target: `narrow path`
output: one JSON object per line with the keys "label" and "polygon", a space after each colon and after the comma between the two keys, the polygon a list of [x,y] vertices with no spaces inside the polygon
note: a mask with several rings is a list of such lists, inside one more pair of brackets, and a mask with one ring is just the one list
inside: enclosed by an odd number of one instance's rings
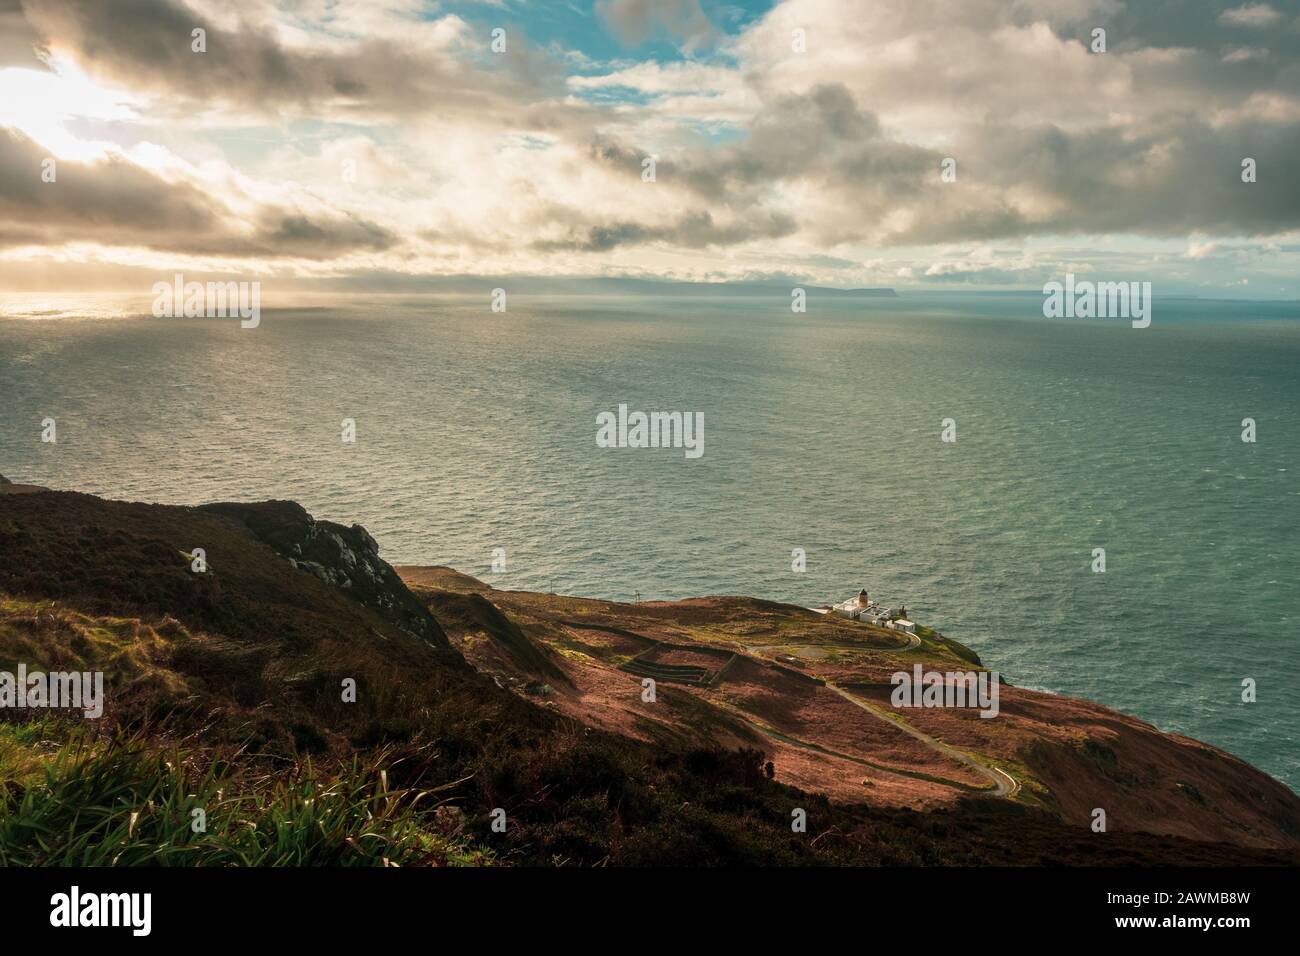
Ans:
{"label": "narrow path", "polygon": [[826,686],[837,694],[875,717],[896,727],[940,753],[965,765],[989,781],[993,795],[1000,797],[1014,796],[1019,790],[1020,783],[1000,768],[991,768],[964,753],[902,721],[892,720],[886,713],[827,680]]}
{"label": "narrow path", "polygon": [[[790,737],[753,721],[746,717],[740,717],[757,730],[793,745],[839,757],[888,772],[928,779],[957,788],[1004,797],[1014,796],[1020,790],[1020,783],[1012,776],[999,768],[989,767],[966,754],[900,720],[895,720],[879,709],[826,679],[825,686],[856,706],[880,720],[901,730],[937,752],[966,766],[988,781],[989,787],[979,788],[927,775],[891,768]],[[787,645],[745,646],[746,651],[761,660],[766,660],[764,652],[787,646],[841,647],[858,650],[883,650],[856,644],[814,644],[810,645]],[[661,642],[625,629],[573,621],[559,621],[563,626],[595,629],[641,639],[656,644]],[[915,649],[921,646],[921,639],[916,634],[910,634],[906,647],[896,650]]]}
{"label": "narrow path", "polygon": [[981,787],[935,775],[888,766],[860,757],[848,754],[788,735],[764,724],[758,722],[741,712],[729,707],[728,711],[742,721],[765,735],[793,746],[851,762],[885,773],[921,780],[963,790],[979,793],[987,792],[992,787]]}
{"label": "narrow path", "polygon": [[744,713],[728,708],[740,722],[747,724],[763,734],[790,746],[825,754],[829,757],[835,757],[876,770],[882,773],[940,784],[940,786],[980,793],[987,791],[989,787],[977,787],[973,784],[950,779],[932,774],[924,774],[917,770],[905,770],[900,767],[891,767],[863,757],[854,757],[852,753],[845,753],[791,736],[748,717]]}
{"label": "narrow path", "polygon": [[876,647],[856,642],[801,642],[782,644],[752,645],[743,645],[748,653],[762,656],[764,651],[783,651],[793,648],[829,648],[851,650],[863,652],[898,651],[906,651],[915,650],[923,646],[920,637],[914,634],[909,634],[904,645],[896,647]]}

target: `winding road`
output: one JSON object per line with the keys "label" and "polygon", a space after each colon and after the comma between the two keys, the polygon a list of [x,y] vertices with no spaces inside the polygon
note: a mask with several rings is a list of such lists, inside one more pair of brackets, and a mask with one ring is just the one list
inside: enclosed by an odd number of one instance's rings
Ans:
{"label": "winding road", "polygon": [[[873,716],[898,728],[937,752],[966,766],[988,781],[989,786],[977,790],[999,797],[1013,797],[1020,791],[1020,782],[1000,768],[987,766],[969,755],[921,731],[900,719],[895,718],[826,679],[826,687]],[[832,643],[745,646],[746,652],[764,659],[766,653],[781,653],[793,648],[835,648],[861,651],[880,650],[859,643],[836,642]],[[918,635],[909,633],[906,645],[895,650],[914,650],[920,648],[922,643]],[[760,730],[782,738],[770,729],[755,725]],[[789,743],[799,744],[803,742],[787,739]],[[893,769],[877,765],[872,765],[884,770]],[[954,787],[962,785],[950,782]]]}
{"label": "winding road", "polygon": [[[965,753],[922,731],[878,708],[826,679],[826,687],[872,716],[901,730],[938,753],[964,765],[989,782],[982,788],[880,765],[866,759],[836,752],[827,748],[791,737],[756,722],[741,713],[736,715],[761,732],[792,745],[847,759],[886,772],[934,780],[948,786],[1004,798],[1014,797],[1020,790],[1020,782],[1000,768],[988,766]],[[744,646],[747,653],[765,661],[765,654],[801,647],[835,648],[861,651],[886,650],[848,642],[834,643]],[[567,621],[566,625],[603,630],[658,643],[654,640],[624,629]],[[914,650],[923,646],[920,636],[908,633],[906,645],[892,650]]]}
{"label": "winding road", "polygon": [[990,782],[989,790],[995,797],[1013,797],[1020,789],[1020,783],[1000,768],[989,767],[966,754],[900,720],[895,720],[879,709],[827,680],[826,686],[843,698],[877,718],[899,729],[943,755],[959,762],[976,772]]}

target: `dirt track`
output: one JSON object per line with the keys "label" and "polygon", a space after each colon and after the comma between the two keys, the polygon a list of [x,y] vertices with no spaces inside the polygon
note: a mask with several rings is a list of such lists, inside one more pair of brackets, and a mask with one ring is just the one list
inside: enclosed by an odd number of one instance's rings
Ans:
{"label": "dirt track", "polygon": [[965,765],[989,781],[994,796],[1003,797],[1014,796],[1019,790],[1020,784],[1002,769],[988,767],[966,754],[919,730],[904,722],[891,719],[886,713],[828,681],[826,686],[840,696],[879,719],[896,727],[940,753]]}

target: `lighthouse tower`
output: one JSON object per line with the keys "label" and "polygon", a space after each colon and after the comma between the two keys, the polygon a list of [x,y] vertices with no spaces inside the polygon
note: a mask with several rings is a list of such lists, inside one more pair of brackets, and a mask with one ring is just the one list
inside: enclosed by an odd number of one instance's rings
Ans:
{"label": "lighthouse tower", "polygon": [[869,604],[869,598],[868,593],[865,589],[861,589],[857,597],[857,604],[859,608],[866,608]]}

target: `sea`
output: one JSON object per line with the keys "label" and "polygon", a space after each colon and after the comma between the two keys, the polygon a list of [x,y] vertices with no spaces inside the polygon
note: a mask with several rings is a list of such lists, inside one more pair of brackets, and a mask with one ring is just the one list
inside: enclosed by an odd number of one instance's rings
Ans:
{"label": "sea", "polygon": [[[842,600],[859,590],[968,645],[1015,684],[1090,699],[1224,748],[1300,790],[1300,303],[1155,297],[1148,329],[1121,319],[1045,319],[1041,294],[906,294],[869,298],[809,293],[806,313],[793,313],[788,295],[511,295],[501,312],[483,295],[326,295],[266,307],[256,329],[229,318],[153,318],[147,301],[78,295],[0,297],[0,473],[12,479],[122,499],[189,504],[217,500],[296,499],[317,517],[367,527],[391,564],[448,565],[499,586],[629,601],[741,594],[811,606]],[[632,411],[677,413],[702,423],[700,452],[597,440],[600,420]],[[56,442],[41,441],[47,418],[54,420]]]}

